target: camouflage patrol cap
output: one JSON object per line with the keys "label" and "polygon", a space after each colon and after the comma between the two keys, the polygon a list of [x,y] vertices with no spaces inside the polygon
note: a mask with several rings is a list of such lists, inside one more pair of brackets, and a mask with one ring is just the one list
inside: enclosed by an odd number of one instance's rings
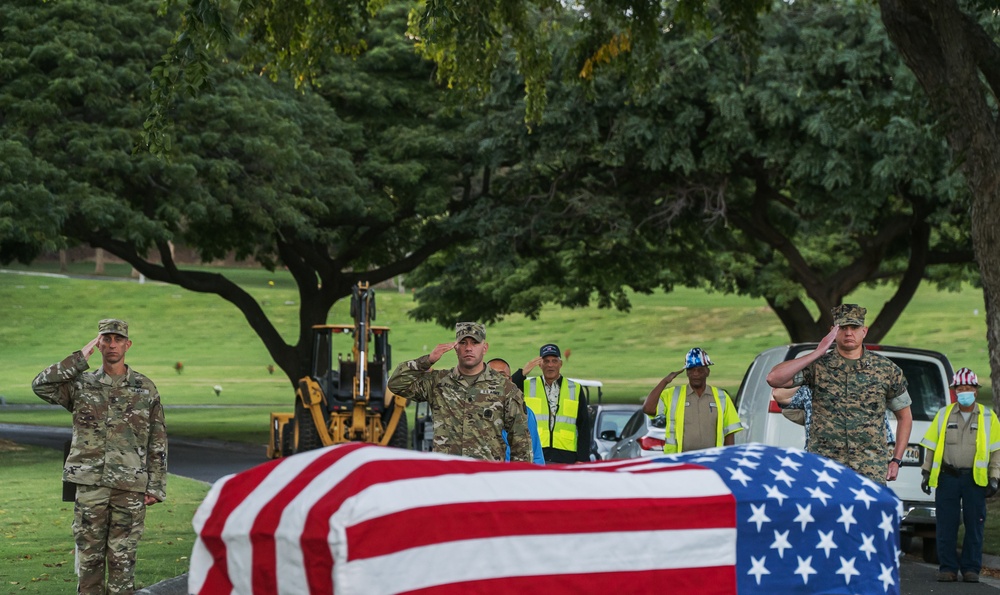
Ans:
{"label": "camouflage patrol cap", "polygon": [[127,339],[128,337],[128,325],[125,321],[117,319],[104,319],[99,322],[99,335],[114,334],[119,335]]}
{"label": "camouflage patrol cap", "polygon": [[470,337],[480,343],[485,342],[486,336],[485,329],[482,324],[474,322],[460,322],[456,324],[456,341],[460,341],[466,337]]}
{"label": "camouflage patrol cap", "polygon": [[864,326],[865,321],[866,309],[856,304],[842,304],[833,308],[831,311],[834,321],[834,325],[839,327],[848,326]]}

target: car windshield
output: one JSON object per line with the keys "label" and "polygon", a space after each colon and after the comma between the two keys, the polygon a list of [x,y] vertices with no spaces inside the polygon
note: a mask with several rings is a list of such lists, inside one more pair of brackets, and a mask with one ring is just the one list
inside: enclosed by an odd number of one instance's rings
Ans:
{"label": "car windshield", "polygon": [[634,412],[630,410],[622,410],[618,411],[602,411],[598,418],[596,435],[599,436],[604,432],[608,430],[614,430],[616,435],[622,435],[621,431],[628,421]]}
{"label": "car windshield", "polygon": [[646,424],[646,420],[647,416],[640,410],[633,413],[621,435],[624,436],[632,436],[638,432],[640,428],[644,428]]}

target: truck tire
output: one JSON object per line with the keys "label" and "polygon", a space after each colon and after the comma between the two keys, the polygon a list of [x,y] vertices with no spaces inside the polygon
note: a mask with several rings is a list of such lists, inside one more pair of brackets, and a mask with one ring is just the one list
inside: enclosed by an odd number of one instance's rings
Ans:
{"label": "truck tire", "polygon": [[295,450],[296,453],[316,449],[323,446],[319,437],[318,431],[313,420],[311,413],[303,404],[300,398],[296,397],[295,404],[294,422],[298,439]]}
{"label": "truck tire", "polygon": [[904,553],[908,553],[912,547],[913,541],[913,536],[910,534],[901,534],[900,539],[900,550]]}
{"label": "truck tire", "polygon": [[936,564],[939,562],[938,553],[936,547],[936,538],[932,537],[922,537],[922,557],[925,563]]}

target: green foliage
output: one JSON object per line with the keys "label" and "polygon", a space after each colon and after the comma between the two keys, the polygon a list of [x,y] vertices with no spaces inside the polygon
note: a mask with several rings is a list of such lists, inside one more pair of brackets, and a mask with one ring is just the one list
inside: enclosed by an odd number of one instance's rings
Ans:
{"label": "green foliage", "polygon": [[[11,200],[0,208],[0,228],[9,230],[0,243],[0,262],[29,261],[42,251],[81,243],[102,248],[128,262],[148,278],[223,297],[239,309],[291,383],[309,371],[310,326],[324,322],[332,305],[360,279],[375,283],[408,271],[440,247],[470,236],[467,220],[481,200],[475,138],[465,132],[471,115],[448,99],[433,82],[433,65],[417,56],[404,36],[409,5],[387,6],[376,20],[365,15],[367,42],[353,55],[319,53],[307,60],[316,70],[314,91],[302,92],[283,76],[261,78],[229,62],[211,72],[212,93],[172,95],[167,110],[177,135],[166,158],[132,150],[143,121],[147,72],[167,49],[198,65],[204,48],[192,32],[171,45],[170,27],[177,19],[228,39],[220,28],[230,15],[225,7],[202,1],[188,6],[186,14],[157,16],[155,1],[134,0],[107,4],[86,0],[52,3],[18,1],[4,4],[0,17],[26,23],[0,39],[4,78],[0,80],[0,97],[7,108],[0,129],[24,177],[0,168],[0,179],[18,182],[1,190]],[[272,268],[287,266],[298,288],[298,332],[286,339],[253,296],[225,276],[176,265],[170,244],[192,245],[206,262],[231,255]],[[166,92],[163,76],[176,83],[195,72],[173,63],[154,67],[152,93]],[[269,10],[249,2],[239,10]]]}
{"label": "green foliage", "polygon": [[[213,60],[210,51],[225,53],[234,37],[246,42],[243,63],[274,78],[289,72],[298,85],[316,83],[330,56],[362,54],[368,47],[374,17],[387,8],[410,7],[409,37],[422,55],[436,62],[435,78],[481,99],[494,90],[495,71],[511,58],[523,78],[524,116],[531,123],[539,122],[547,103],[549,79],[552,72],[550,40],[568,20],[586,14],[587,43],[580,46],[575,72],[586,76],[594,62],[606,61],[607,50],[637,49],[656,44],[661,33],[687,22],[705,33],[719,27],[749,55],[755,50],[757,14],[770,8],[770,0],[723,0],[717,3],[700,0],[680,0],[675,5],[627,0],[589,0],[567,3],[550,0],[435,0],[399,3],[382,0],[341,0],[254,2],[238,2],[233,12],[232,3],[222,0],[164,0],[164,6],[182,5],[185,11],[175,40],[153,72],[152,109],[144,128],[144,143],[156,153],[169,148],[169,121],[163,116],[180,93],[203,85]],[[636,59],[637,83],[642,84],[657,71]]]}
{"label": "green foliage", "polygon": [[[528,134],[514,124],[521,106],[511,94],[492,103],[508,109],[506,118],[491,117],[493,162],[517,163],[494,181],[496,223],[482,222],[481,242],[428,262],[409,282],[420,287],[418,316],[443,322],[448,311],[491,320],[518,311],[534,314],[547,300],[566,306],[585,305],[596,291],[598,304],[628,307],[622,286],[639,291],[684,284],[766,298],[779,312],[792,338],[811,336],[829,324],[828,310],[855,288],[867,283],[893,283],[898,289],[895,305],[874,329],[882,337],[915,287],[913,279],[930,278],[949,286],[971,274],[972,248],[961,224],[969,197],[962,178],[952,170],[949,152],[928,107],[882,31],[875,10],[867,3],[798,2],[776,8],[762,21],[759,53],[746,71],[741,44],[677,27],[663,34],[655,48],[644,48],[660,74],[653,89],[635,88],[627,60],[597,69],[589,89],[558,76],[575,67],[569,53],[560,55],[545,118]],[[505,209],[532,211],[533,218],[522,228],[503,229]],[[552,46],[564,49],[577,41],[569,31]],[[486,266],[462,266],[473,257]],[[811,315],[804,301],[817,304]]]}

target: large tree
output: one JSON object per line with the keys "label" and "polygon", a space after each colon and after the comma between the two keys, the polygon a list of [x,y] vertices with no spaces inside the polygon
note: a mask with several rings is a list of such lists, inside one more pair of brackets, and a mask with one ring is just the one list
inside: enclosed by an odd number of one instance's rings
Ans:
{"label": "large tree", "polygon": [[[944,0],[925,2],[918,0],[880,0],[883,21],[890,37],[917,78],[945,124],[947,138],[966,177],[973,197],[968,213],[974,248],[984,291],[986,309],[992,385],[996,387],[1000,381],[1000,233],[1000,126],[998,110],[1000,95],[1000,23],[995,2]],[[1000,407],[1000,391],[994,391],[995,406]]]}
{"label": "large tree", "polygon": [[[413,6],[410,32],[418,47],[438,62],[438,75],[486,100],[509,85],[511,66],[522,76],[515,86],[526,99],[517,112],[528,117],[533,135],[518,156],[491,153],[506,175],[492,184],[498,212],[535,211],[531,220],[512,231],[512,216],[478,223],[492,227],[480,245],[435,260],[413,279],[427,284],[418,315],[443,320],[457,311],[487,319],[513,310],[535,314],[543,302],[582,305],[596,290],[599,304],[627,307],[626,286],[642,291],[683,282],[766,297],[795,339],[812,338],[829,324],[829,308],[861,284],[891,280],[898,289],[871,330],[873,339],[886,333],[933,264],[969,262],[964,233],[954,225],[955,176],[944,170],[935,128],[908,94],[896,62],[888,59],[884,38],[866,16],[862,30],[850,32],[853,51],[838,56],[842,42],[827,33],[818,54],[810,50],[818,41],[775,33],[762,43],[753,18],[772,3],[688,0],[665,5],[599,0],[565,3],[536,0],[497,0],[483,4],[439,0]],[[201,40],[235,32],[249,39],[252,59],[309,81],[325,51],[316,41],[321,34],[337,52],[365,46],[361,33],[380,4],[328,0],[304,5],[239,3],[232,21],[223,20],[222,4],[193,2],[184,40],[166,58],[161,73],[199,73]],[[714,238],[692,239],[677,230],[704,226],[704,221],[677,218],[696,197],[710,206],[709,215],[730,225]],[[468,256],[481,257],[499,253],[475,278],[464,265]],[[838,9],[855,15],[869,4],[836,2],[826,18],[836,25]],[[820,1],[773,5],[776,11],[806,13]],[[699,77],[720,80],[716,68],[731,75],[722,88],[698,87]],[[599,96],[590,113],[573,113],[587,92]],[[700,70],[718,46],[726,49],[727,61]],[[665,54],[662,43],[684,35],[688,43]],[[755,78],[755,89],[742,90],[740,76]],[[501,188],[522,203],[497,201]],[[930,270],[954,284],[962,275]],[[608,70],[624,75],[601,87]],[[587,80],[583,91],[561,82]],[[696,32],[711,32],[711,37],[692,43]],[[545,134],[560,146],[547,152]],[[667,268],[656,265],[666,259],[680,264]],[[804,300],[813,302],[819,314],[812,315]],[[567,101],[543,113],[544,104]],[[712,253],[716,267],[699,257]],[[507,130],[526,130],[508,120]],[[593,156],[598,146],[613,153]]]}
{"label": "large tree", "polygon": [[[5,164],[0,169],[0,262],[29,261],[42,251],[79,243],[101,248],[127,261],[146,277],[222,297],[238,307],[292,383],[310,371],[310,326],[325,323],[332,305],[362,279],[375,283],[408,271],[437,250],[474,233],[475,210],[481,193],[474,138],[466,133],[467,118],[432,81],[432,66],[416,56],[405,36],[406,8],[389,9],[368,30],[366,50],[356,57],[330,55],[317,65],[318,92],[302,93],[280,78],[275,82],[225,65],[211,73],[212,91],[178,99],[171,107],[176,139],[165,156],[133,151],[146,111],[148,72],[171,43],[171,22],[157,17],[157,2],[145,0],[41,2],[16,0],[0,4],[0,103],[3,107],[0,132]],[[231,253],[270,267],[285,265],[297,283],[300,297],[297,334],[287,342],[252,295],[222,274],[178,265],[171,257],[170,242],[195,246],[206,261]]]}
{"label": "large tree", "polygon": [[[491,237],[431,260],[409,279],[420,286],[418,316],[441,319],[441,312],[462,312],[464,317],[492,319],[514,311],[535,314],[546,301],[572,306],[586,304],[596,293],[599,305],[627,306],[625,286],[641,291],[683,283],[766,298],[794,340],[815,340],[833,323],[829,310],[862,284],[888,283],[895,291],[871,324],[870,339],[879,341],[892,326],[922,280],[929,279],[955,287],[973,261],[968,237],[960,223],[968,200],[963,178],[952,171],[948,149],[914,80],[896,55],[871,5],[798,3],[773,10],[761,23],[759,53],[744,66],[741,44],[677,26],[633,57],[594,68],[589,86],[564,81],[559,69],[576,70],[581,58],[565,49],[582,46],[567,37],[553,43],[555,75],[549,86],[549,108],[529,134],[516,124],[521,106],[517,103],[493,129],[491,144],[507,148],[517,166],[494,184],[494,199],[509,208],[533,211],[532,219],[516,229],[499,220]],[[659,74],[640,87],[632,79],[632,60],[660,64]],[[473,250],[482,267],[463,267]]]}

